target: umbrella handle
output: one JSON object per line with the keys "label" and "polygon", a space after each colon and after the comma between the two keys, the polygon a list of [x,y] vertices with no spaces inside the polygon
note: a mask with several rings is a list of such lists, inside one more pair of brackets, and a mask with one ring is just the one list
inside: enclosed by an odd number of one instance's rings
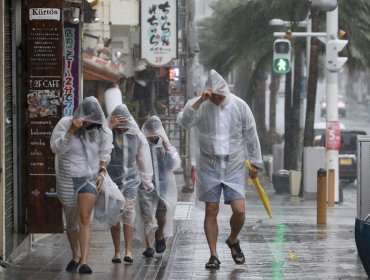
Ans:
{"label": "umbrella handle", "polygon": [[370,214],[369,214],[365,217],[364,221],[366,221],[370,218]]}

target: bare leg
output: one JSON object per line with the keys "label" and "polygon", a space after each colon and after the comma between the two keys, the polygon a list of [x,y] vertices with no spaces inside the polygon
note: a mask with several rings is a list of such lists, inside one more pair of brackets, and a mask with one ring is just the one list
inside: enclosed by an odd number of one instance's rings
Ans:
{"label": "bare leg", "polygon": [[[231,244],[235,244],[237,241],[238,235],[243,227],[245,220],[245,200],[233,200],[235,201],[231,201],[231,206],[233,214],[232,215],[230,219],[231,232],[228,238],[227,239]],[[243,255],[243,253],[240,257],[236,257],[234,260],[240,264],[244,263],[245,259]],[[232,255],[236,255],[240,256],[236,248],[232,247],[231,250],[232,251]]]}
{"label": "bare leg", "polygon": [[217,202],[206,202],[205,205],[206,206],[205,210],[204,229],[211,255],[211,256],[215,256],[218,257],[216,244],[217,246],[218,230],[217,217],[219,209],[219,203]]}
{"label": "bare leg", "polygon": [[157,219],[158,228],[156,232],[156,236],[158,240],[162,240],[164,238],[163,234],[163,230],[166,222],[166,218],[162,219]]}
{"label": "bare leg", "polygon": [[72,253],[72,258],[75,262],[79,262],[81,257],[79,249],[79,234],[77,216],[77,206],[75,207],[63,207],[66,223],[66,232]]}
{"label": "bare leg", "polygon": [[123,230],[125,241],[125,256],[133,257],[132,256],[132,243],[134,232],[134,228],[126,224],[123,225]]}
{"label": "bare leg", "polygon": [[87,264],[87,261],[89,252],[89,248],[91,236],[91,215],[94,204],[96,200],[96,195],[89,193],[82,193],[78,195],[78,219],[80,228],[80,232],[79,237],[81,249],[81,264]]}
{"label": "bare leg", "polygon": [[111,234],[114,247],[114,254],[113,259],[116,259],[121,258],[120,243],[121,242],[120,235],[121,234],[120,230],[121,228],[120,223],[119,221],[116,225],[111,228]]}
{"label": "bare leg", "polygon": [[81,261],[80,260],[79,241],[79,233],[78,229],[74,230],[70,230],[66,229],[67,236],[69,241],[72,253],[72,259],[77,262]]}
{"label": "bare leg", "polygon": [[231,201],[231,206],[233,214],[232,215],[230,219],[231,232],[229,237],[228,239],[232,244],[238,241],[237,240],[238,235],[243,227],[245,220],[245,200],[233,200],[235,201]]}

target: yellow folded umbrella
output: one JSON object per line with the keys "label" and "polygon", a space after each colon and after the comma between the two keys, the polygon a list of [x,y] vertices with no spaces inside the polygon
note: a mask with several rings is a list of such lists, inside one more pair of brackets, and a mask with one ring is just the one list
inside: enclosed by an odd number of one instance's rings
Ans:
{"label": "yellow folded umbrella", "polygon": [[[264,207],[270,218],[271,220],[272,216],[272,215],[270,207],[270,203],[268,198],[264,190],[259,181],[258,177],[254,178],[249,178],[249,179],[253,184],[257,190]],[[252,169],[252,167],[249,161],[247,159],[245,162],[248,169],[250,172]]]}

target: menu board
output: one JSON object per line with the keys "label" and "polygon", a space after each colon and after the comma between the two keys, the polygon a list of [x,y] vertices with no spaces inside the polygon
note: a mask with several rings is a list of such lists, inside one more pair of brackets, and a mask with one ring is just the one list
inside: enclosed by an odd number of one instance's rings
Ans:
{"label": "menu board", "polygon": [[28,215],[28,232],[43,232],[48,230],[43,228],[46,218],[42,216],[50,202],[47,198],[56,196],[54,160],[54,154],[50,148],[50,139],[53,129],[62,116],[63,112],[63,87],[64,63],[63,54],[64,50],[63,35],[63,1],[51,1],[34,0],[26,2],[27,16],[26,23],[26,76],[24,97],[27,103],[27,140],[28,146],[26,159],[28,164],[26,179],[28,191],[27,196],[29,210]]}

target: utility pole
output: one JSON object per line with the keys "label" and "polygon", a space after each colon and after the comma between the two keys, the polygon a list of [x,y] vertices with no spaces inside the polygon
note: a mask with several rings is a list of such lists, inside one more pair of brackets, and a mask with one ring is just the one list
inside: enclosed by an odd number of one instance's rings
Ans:
{"label": "utility pole", "polygon": [[[338,150],[340,146],[340,129],[338,117],[338,110],[337,106],[338,100],[338,70],[341,66],[337,65],[338,62],[338,56],[337,49],[331,49],[329,42],[337,42],[338,26],[338,7],[326,13],[326,26],[327,40],[326,57],[327,61],[326,66],[326,91],[327,113],[326,112],[327,132],[327,141],[339,142],[339,145],[327,145],[330,143],[327,143],[326,150],[326,155],[327,163],[326,161],[327,170],[333,169],[335,178],[334,183],[334,198],[335,202],[339,202],[339,173]],[[335,66],[331,71],[328,66],[328,59],[333,56]],[[334,43],[334,48],[339,47]]]}

